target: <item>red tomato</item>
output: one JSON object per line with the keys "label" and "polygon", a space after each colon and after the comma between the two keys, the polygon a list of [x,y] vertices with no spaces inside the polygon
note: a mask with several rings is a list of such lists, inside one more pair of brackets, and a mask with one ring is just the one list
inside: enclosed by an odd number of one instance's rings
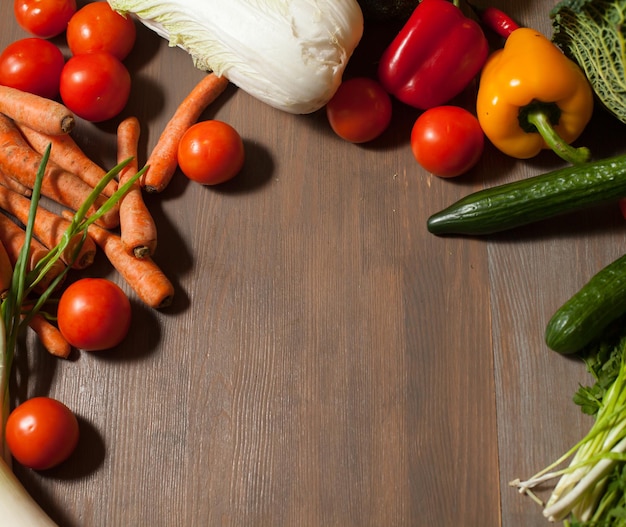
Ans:
{"label": "red tomato", "polygon": [[60,85],[60,95],[65,105],[79,117],[92,122],[101,122],[112,118],[119,114],[125,106],[130,95],[131,81],[130,75],[123,63],[109,53],[99,52],[74,56],[67,61],[61,74]]}
{"label": "red tomato", "polygon": [[59,94],[60,77],[65,61],[61,50],[49,41],[36,37],[17,40],[6,47],[0,55],[0,84],[36,94],[40,96],[53,99]]}
{"label": "red tomato", "polygon": [[373,140],[384,132],[390,123],[392,114],[392,104],[389,96],[378,82],[364,77],[359,77],[344,81],[339,87],[335,94],[326,106],[327,117],[331,127],[338,136],[352,143],[363,143]]}
{"label": "red tomato", "polygon": [[62,294],[58,306],[58,327],[65,339],[74,347],[87,351],[95,351],[109,349],[118,345],[125,337],[129,331],[131,319],[131,304],[125,292],[114,282],[101,278],[83,278],[71,284]]}
{"label": "red tomato", "polygon": [[230,125],[224,122],[216,120],[207,120],[195,124],[187,130],[181,139],[178,149],[178,163],[181,170],[188,178],[204,185],[215,185],[226,181],[234,177],[243,167],[245,156],[243,140],[238,132]]}
{"label": "red tomato", "polygon": [[77,9],[76,0],[14,0],[14,14],[19,25],[28,32],[36,36],[43,38],[51,38],[60,34],[66,30],[68,22]]}
{"label": "red tomato", "polygon": [[129,15],[125,17],[114,11],[106,1],[97,1],[86,5],[78,10],[69,21],[66,36],[68,45],[73,55],[102,51],[110,53],[121,61],[130,53],[134,45],[136,37],[136,28],[133,20]]}
{"label": "red tomato", "polygon": [[76,448],[79,437],[79,427],[77,418],[71,410],[62,403],[54,399],[46,397],[36,397],[26,401],[14,409],[9,416],[6,425],[6,442],[14,458],[23,466],[37,470],[44,470],[54,467],[66,460]]}
{"label": "red tomato", "polygon": [[473,167],[481,157],[484,147],[484,135],[476,117],[468,111],[462,108],[454,106],[439,106],[427,110],[419,116],[413,127],[411,135],[411,145],[414,156],[422,167],[433,174],[442,177],[453,177],[463,174]]}

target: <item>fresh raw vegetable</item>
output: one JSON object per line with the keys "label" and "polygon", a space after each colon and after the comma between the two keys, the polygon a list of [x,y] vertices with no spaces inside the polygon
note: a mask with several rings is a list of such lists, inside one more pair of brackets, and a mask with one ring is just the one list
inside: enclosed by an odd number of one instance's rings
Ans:
{"label": "fresh raw vegetable", "polygon": [[[51,144],[50,160],[65,170],[74,174],[93,187],[97,185],[107,172],[90,158],[85,153],[74,140],[70,134],[56,135],[43,134],[29,127],[15,123],[30,146],[41,155]],[[114,180],[109,182],[103,191],[103,195],[110,196],[117,190],[117,182]]]}
{"label": "fresh raw vegetable", "polygon": [[588,161],[591,156],[587,148],[573,148],[570,144],[579,137],[592,117],[593,109],[593,92],[582,70],[562,53],[551,41],[535,30],[528,28],[519,28],[508,37],[503,48],[491,54],[481,74],[476,106],[478,118],[485,134],[496,147],[507,155],[521,159],[532,158],[545,149],[551,149],[568,162],[577,163]]}
{"label": "fresh raw vegetable", "polygon": [[83,278],[74,282],[64,290],[59,301],[57,314],[59,330],[65,339],[74,347],[86,351],[98,351],[111,349],[120,344],[129,331],[132,311],[130,302],[126,294],[115,282],[102,278]]}
{"label": "fresh raw vegetable", "polygon": [[552,350],[565,354],[576,353],[602,336],[607,327],[626,312],[626,255],[619,258],[599,271],[551,317],[546,329],[545,336],[546,343]]}
{"label": "fresh raw vegetable", "polygon": [[94,52],[86,54],[75,55],[66,62],[61,75],[60,84],[60,94],[64,104],[73,112],[84,119],[93,122],[101,122],[111,119],[119,114],[127,104],[131,87],[131,79],[130,74],[122,62],[110,53],[102,52]]}
{"label": "fresh raw vegetable", "polygon": [[14,13],[18,24],[25,30],[33,35],[43,38],[51,38],[61,34],[66,30],[67,24],[71,17],[76,12],[77,6],[75,0],[14,0]]}
{"label": "fresh raw vegetable", "polygon": [[381,135],[390,124],[392,115],[392,104],[389,96],[379,83],[372,79],[361,77],[356,77],[343,82],[335,94],[328,103],[326,107],[327,118],[332,129],[339,137],[354,143],[362,143],[371,141]]}
{"label": "fresh raw vegetable", "polygon": [[180,140],[184,134],[198,119],[204,110],[222,94],[230,82],[226,77],[220,77],[213,73],[209,73],[200,80],[180,104],[166,125],[150,154],[147,161],[148,171],[140,183],[149,192],[161,192],[167,187],[178,166],[177,153]]}
{"label": "fresh raw vegetable", "polygon": [[455,106],[439,106],[427,110],[420,115],[414,124],[411,134],[411,146],[414,157],[422,167],[431,173],[440,177],[455,177],[468,171],[477,163],[483,153],[484,145],[484,134],[475,116],[463,108]]}
{"label": "fresh raw vegetable", "polygon": [[[144,200],[140,183],[136,181],[119,203],[120,225],[120,237],[127,252],[135,257],[140,258],[153,255],[157,245],[157,230],[155,222]],[[119,173],[119,181],[122,185],[138,171],[138,145],[140,133],[140,123],[136,117],[132,116],[122,120],[117,129],[117,157],[119,162],[129,157],[134,159]]]}
{"label": "fresh raw vegetable", "polygon": [[119,236],[92,223],[88,228],[89,234],[104,252],[110,262],[130,287],[134,290],[137,295],[147,306],[157,309],[168,307],[172,303],[175,291],[172,283],[150,256],[139,258],[129,254]]}
{"label": "fresh raw vegetable", "polygon": [[101,51],[110,53],[120,60],[124,60],[133,48],[136,38],[136,26],[131,16],[124,17],[113,10],[106,1],[96,1],[85,5],[76,12],[69,21],[66,32],[66,38],[68,46],[73,55]]}
{"label": "fresh raw vegetable", "polygon": [[36,334],[41,345],[53,356],[61,358],[68,358],[72,350],[71,346],[63,336],[57,327],[44,316],[38,313],[33,316],[29,322],[29,326]]}
{"label": "fresh raw vegetable", "polygon": [[[33,226],[33,231],[36,238],[44,244],[46,248],[50,249],[60,243],[69,225],[67,220],[39,205]],[[77,269],[83,269],[92,264],[96,253],[96,247],[94,241],[79,235],[70,241],[60,257],[61,261]],[[23,224],[27,223],[30,212],[30,200],[20,194],[0,185],[0,208],[13,216]]]}
{"label": "fresh raw vegetable", "polygon": [[0,86],[0,113],[16,122],[48,135],[62,135],[71,132],[75,125],[75,116],[68,108],[56,101],[6,86]]}
{"label": "fresh raw vegetable", "polygon": [[[28,145],[15,125],[5,116],[0,113],[0,171],[14,178],[24,185],[31,188],[34,186],[37,167],[41,164],[42,156],[36,152]],[[75,175],[62,169],[50,160],[46,165],[46,175],[42,184],[43,194],[50,199],[73,210],[77,210],[92,192],[93,188]],[[119,215],[117,209],[113,208],[105,213],[99,220],[107,228],[119,226]],[[92,212],[104,202],[105,196],[103,195],[96,200]]]}
{"label": "fresh raw vegetable", "polygon": [[177,156],[179,166],[182,172],[190,179],[204,185],[214,185],[222,183],[231,179],[238,174],[244,165],[245,155],[244,143],[239,133],[230,124],[217,120],[208,120],[199,122],[191,126],[184,134],[179,144]]}
{"label": "fresh raw vegetable", "polygon": [[624,47],[624,33],[623,26],[626,15],[626,3],[622,0],[566,0],[558,3],[550,13],[553,20],[553,42],[583,69],[599,100],[617,118],[626,124],[626,57]]}
{"label": "fresh raw vegetable", "polygon": [[[49,251],[45,246],[34,237],[27,243],[27,233],[24,229],[5,214],[0,213],[0,241],[5,248],[12,266],[15,266],[22,248],[27,244],[29,248],[29,258],[26,267],[28,271],[33,270],[41,261],[46,259]],[[66,268],[64,263],[61,259],[57,259],[46,271],[42,276],[40,282],[34,290],[44,289],[48,288],[50,284],[65,274]]]}
{"label": "fresh raw vegetable", "polygon": [[3,498],[0,502],[0,516],[2,514],[3,524],[15,527],[59,527],[46,514],[28,493],[3,459],[0,457],[0,488]]}
{"label": "fresh raw vegetable", "polygon": [[626,154],[593,162],[561,168],[547,173],[478,191],[467,196],[439,212],[432,215],[427,221],[427,229],[434,234],[462,234],[471,235],[488,234],[503,231],[604,202],[616,201],[626,195]]}
{"label": "fresh raw vegetable", "polygon": [[508,38],[512,32],[520,28],[516,21],[512,19],[509,15],[497,8],[491,6],[484,8],[480,8],[470,4],[470,6],[478,16],[482,24],[487,28],[504,38]]}
{"label": "fresh raw vegetable", "polygon": [[379,80],[385,89],[399,100],[411,106],[421,109],[426,109],[448,103],[452,99],[461,93],[478,74],[488,56],[489,48],[485,35],[478,24],[465,16],[458,6],[447,0],[423,0],[414,11],[410,18],[381,56],[378,71]]}
{"label": "fresh raw vegetable", "polygon": [[146,25],[168,41],[173,46],[180,46],[190,54],[196,67],[225,77],[243,90],[272,106],[285,111],[298,114],[311,113],[323,107],[330,99],[340,84],[344,70],[363,33],[363,14],[356,0],[294,0],[289,2],[244,0],[213,0],[207,3],[194,0],[109,0],[109,4],[122,14],[133,13]]}
{"label": "fresh raw vegetable", "polygon": [[[595,379],[593,387],[581,387],[573,398],[584,412],[595,416],[595,421],[586,436],[561,457],[526,481],[515,480],[510,483],[542,506],[544,516],[553,521],[564,521],[564,525],[571,527],[621,527],[625,526],[626,486],[626,359],[626,341],[623,337],[617,344],[608,339],[591,350],[583,357]],[[557,481],[547,502],[542,502],[532,489],[536,487],[546,488],[547,484],[553,480]]]}
{"label": "fresh raw vegetable", "polygon": [[418,4],[420,0],[358,0],[366,20],[374,22],[403,21],[409,18],[409,17]]}
{"label": "fresh raw vegetable", "polygon": [[22,465],[37,470],[46,470],[58,465],[67,459],[76,448],[79,438],[79,427],[77,418],[69,408],[58,400],[42,396],[29,399],[22,403],[13,410],[6,421],[6,442],[14,458]]}
{"label": "fresh raw vegetable", "polygon": [[0,84],[38,95],[42,97],[53,99],[59,94],[60,77],[65,61],[61,50],[55,45],[47,40],[35,37],[16,40],[6,47],[0,55]]}
{"label": "fresh raw vegetable", "polygon": [[4,174],[0,171],[0,185],[4,186],[9,189],[26,197],[30,197],[32,194],[32,190],[11,177]]}

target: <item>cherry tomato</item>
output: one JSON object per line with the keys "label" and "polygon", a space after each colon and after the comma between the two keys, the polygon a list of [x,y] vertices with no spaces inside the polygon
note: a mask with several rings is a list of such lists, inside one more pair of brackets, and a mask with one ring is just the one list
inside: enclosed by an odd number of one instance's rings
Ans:
{"label": "cherry tomato", "polygon": [[216,120],[207,120],[195,124],[187,130],[181,139],[178,149],[178,163],[181,170],[188,178],[204,185],[215,185],[226,181],[234,177],[243,167],[245,157],[244,146],[241,136],[232,126],[224,122]]}
{"label": "cherry tomato", "polygon": [[129,15],[125,17],[114,11],[106,1],[97,1],[87,4],[78,10],[69,21],[66,36],[68,45],[73,55],[102,51],[110,53],[120,60],[124,60],[133,48],[136,38],[136,28],[133,20]]}
{"label": "cherry tomato", "polygon": [[114,347],[121,343],[129,331],[131,319],[131,304],[125,292],[115,283],[103,278],[83,278],[71,284],[63,293],[59,301],[57,314],[59,331],[72,346],[85,351],[95,351],[109,349]]}
{"label": "cherry tomato", "polygon": [[26,31],[38,37],[45,38],[52,38],[64,32],[70,19],[77,9],[76,0],[14,0],[14,11],[15,17],[19,25]]}
{"label": "cherry tomato", "polygon": [[101,122],[112,118],[119,114],[125,106],[130,95],[131,81],[130,75],[123,63],[109,53],[101,52],[73,56],[66,63],[61,74],[60,85],[60,95],[65,105],[79,117],[92,122]]}
{"label": "cherry tomato", "polygon": [[392,114],[392,104],[389,96],[379,83],[369,78],[359,77],[342,82],[335,94],[326,106],[327,117],[331,127],[338,136],[352,143],[363,143],[373,140],[384,132],[390,123]]}
{"label": "cherry tomato", "polygon": [[58,465],[67,459],[76,448],[79,437],[79,427],[77,418],[67,406],[57,400],[47,397],[34,397],[17,406],[10,414],[6,424],[6,442],[14,458],[23,466],[37,470],[45,470]]}
{"label": "cherry tomato", "polygon": [[53,99],[59,94],[60,77],[65,61],[61,50],[49,41],[38,37],[32,37],[16,41],[6,47],[0,55],[0,84],[36,94],[40,96]]}
{"label": "cherry tomato", "polygon": [[419,164],[425,169],[435,175],[446,178],[461,175],[473,167],[481,157],[484,147],[484,135],[476,117],[468,111],[462,108],[454,106],[441,106],[428,109],[418,117],[412,129],[411,138],[412,151]]}

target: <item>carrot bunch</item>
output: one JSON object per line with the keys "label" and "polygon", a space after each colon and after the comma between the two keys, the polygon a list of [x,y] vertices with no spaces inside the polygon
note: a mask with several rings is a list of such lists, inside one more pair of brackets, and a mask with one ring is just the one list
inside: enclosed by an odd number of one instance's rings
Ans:
{"label": "carrot bunch", "polygon": [[[61,243],[66,248],[38,286],[43,291],[52,284],[60,284],[68,269],[82,270],[91,265],[99,248],[142,302],[154,309],[165,308],[172,303],[175,291],[172,283],[153,259],[157,245],[157,230],[155,222],[144,200],[143,192],[161,192],[166,188],[177,168],[177,151],[180,140],[188,128],[197,122],[201,114],[227,88],[228,80],[209,72],[191,91],[165,126],[141,171],[138,164],[140,128],[139,120],[133,116],[122,119],[117,128],[117,180],[108,178],[106,170],[87,156],[71,136],[76,121],[74,115],[61,103],[0,85],[0,298],[9,289],[14,268],[26,239],[30,245],[30,259],[27,269],[33,269],[51,251]],[[54,356],[67,357],[71,349],[53,322],[38,313],[28,320],[28,325],[38,336],[43,346]],[[113,207],[110,200],[105,212],[97,214],[97,221],[75,225],[74,212],[82,208],[86,199],[94,195],[94,189],[98,189],[97,196],[83,217],[90,217],[112,196],[120,197]],[[61,210],[58,214],[38,203],[35,217],[30,216],[31,197],[39,170],[45,170],[37,188],[38,193],[60,206]],[[73,229],[83,233],[69,240],[65,237]],[[28,225],[32,231],[32,236],[25,235]]]}
{"label": "carrot bunch", "polygon": [[[71,135],[75,120],[71,112],[60,103],[0,85],[0,298],[10,287],[15,264],[26,239],[26,226],[29,221],[33,188],[45,154],[44,172],[39,184],[41,194],[62,210],[58,213],[38,202],[36,214],[31,220],[30,255],[28,270],[32,269],[63,239],[74,219],[74,213],[98,187],[100,192],[86,213],[86,218],[95,212],[123,185],[124,191],[115,205],[99,216],[94,223],[84,224],[85,234],[66,240],[65,249],[38,286],[43,291],[55,280],[61,283],[67,267],[80,270],[91,265],[99,248],[142,302],[152,308],[159,309],[169,306],[174,298],[174,286],[153,259],[157,244],[156,224],[143,198],[144,188],[137,177],[146,173],[146,166],[139,175],[138,152],[140,124],[136,117],[127,117],[120,122],[117,131],[117,161],[123,166],[116,177],[103,185],[101,181],[107,172],[84,153]],[[28,321],[28,325],[38,336],[45,349],[55,356],[68,357],[70,348],[52,321],[38,314]]]}

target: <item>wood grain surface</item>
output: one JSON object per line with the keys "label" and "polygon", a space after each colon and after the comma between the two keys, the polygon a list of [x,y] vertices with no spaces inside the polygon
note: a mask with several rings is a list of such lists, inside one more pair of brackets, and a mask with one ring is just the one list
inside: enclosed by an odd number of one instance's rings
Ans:
{"label": "wood grain surface", "polygon": [[[425,173],[413,160],[408,139],[417,111],[395,103],[392,126],[380,139],[361,147],[342,141],[330,131],[324,111],[299,117],[273,110],[232,85],[201,118],[227,120],[244,138],[247,156],[243,172],[233,181],[211,189],[188,182],[179,172],[163,194],[146,196],[160,232],[155,258],[176,285],[174,306],[162,311],[148,310],[135,299],[101,254],[84,276],[107,276],[124,286],[133,299],[133,326],[121,347],[103,353],[76,353],[67,361],[48,358],[31,336],[24,338],[14,393],[18,399],[46,393],[67,403],[80,417],[82,438],[76,454],[63,466],[41,474],[15,466],[18,476],[50,515],[63,527],[292,527],[510,527],[547,525],[539,507],[507,484],[516,477],[528,477],[561,454],[587,431],[591,422],[571,401],[578,384],[590,381],[583,364],[548,351],[542,335],[549,316],[594,273],[624,252],[624,222],[614,205],[485,238],[435,237],[426,232],[426,217],[470,191],[547,171],[563,163],[550,152],[524,162],[505,157],[488,144],[478,167],[456,180],[442,180]],[[132,97],[123,115],[136,115],[142,123],[141,155],[144,159],[182,98],[204,74],[194,69],[187,54],[138,25],[138,44],[126,62],[133,75]],[[109,168],[115,161],[115,121],[97,125],[79,122],[74,138],[93,158]],[[623,151],[623,127],[599,110],[581,140],[599,157]],[[393,29],[370,24],[345,76],[371,75]],[[496,0],[492,4],[550,36],[551,1]],[[0,3],[0,46],[28,36],[14,21],[11,2]],[[473,108],[474,85],[455,102]]]}

